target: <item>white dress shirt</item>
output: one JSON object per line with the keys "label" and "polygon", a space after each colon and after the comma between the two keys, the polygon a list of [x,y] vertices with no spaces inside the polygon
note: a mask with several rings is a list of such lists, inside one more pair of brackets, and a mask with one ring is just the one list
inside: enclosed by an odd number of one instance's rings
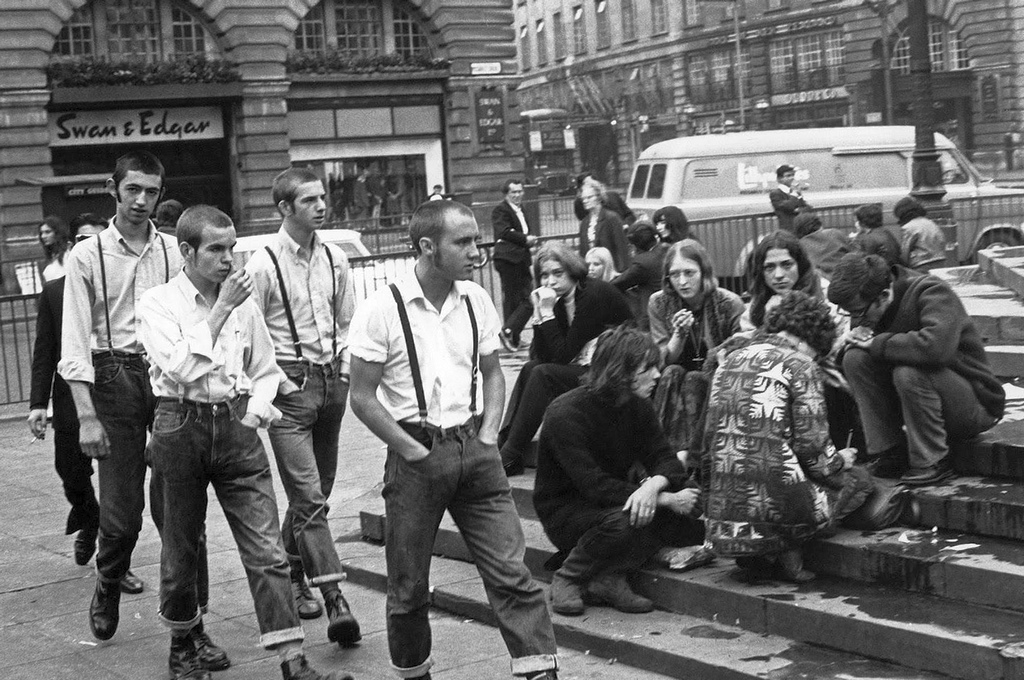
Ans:
{"label": "white dress shirt", "polygon": [[[427,403],[427,423],[437,427],[446,428],[462,424],[470,418],[470,390],[472,378],[472,332],[465,299],[470,299],[477,322],[480,356],[488,356],[498,350],[499,317],[492,301],[482,287],[470,281],[456,281],[439,311],[427,300],[415,274],[396,283],[408,313]],[[418,424],[419,412],[409,359],[397,306],[389,287],[378,290],[359,306],[352,323],[349,346],[352,355],[371,363],[383,363],[383,374],[378,394],[384,407],[395,420]],[[477,402],[479,412],[483,405],[482,380],[477,380]]]}
{"label": "white dress shirt", "polygon": [[141,319],[140,338],[149,356],[151,384],[156,397],[180,398],[203,403],[217,403],[227,401],[241,394],[250,394],[248,411],[265,423],[280,417],[280,412],[271,405],[284,374],[275,362],[272,340],[261,315],[251,297],[232,311],[214,343],[208,321],[213,303],[202,296],[183,271],[167,284],[155,287],[143,295],[139,308]]}

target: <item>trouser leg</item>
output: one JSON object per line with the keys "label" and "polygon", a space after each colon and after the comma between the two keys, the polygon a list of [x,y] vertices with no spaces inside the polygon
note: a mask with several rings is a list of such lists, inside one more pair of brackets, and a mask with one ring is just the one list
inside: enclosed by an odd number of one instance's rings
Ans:
{"label": "trouser leg", "polygon": [[512,672],[517,675],[557,668],[555,640],[542,589],[534,580],[524,562],[525,540],[508,482],[495,448],[483,445],[474,437],[464,442],[454,442],[462,459],[462,478],[457,491],[448,508],[465,541],[483,581],[489,601],[512,659]]}
{"label": "trouser leg", "polygon": [[71,507],[67,520],[65,532],[69,534],[82,530],[95,530],[99,523],[99,506],[91,479],[93,472],[92,461],[82,451],[79,441],[79,428],[72,429],[54,429],[55,468],[61,480],[65,495]]}
{"label": "trouser leg", "polygon": [[525,451],[542,424],[544,414],[547,407],[553,399],[578,386],[580,377],[587,370],[584,366],[543,363],[533,367],[525,384],[515,413],[510,422],[507,438],[502,447],[502,459],[507,462]]}
{"label": "trouser leg", "polygon": [[893,366],[889,363],[876,360],[866,350],[851,348],[846,351],[843,361],[843,371],[851,387],[862,422],[868,454],[874,456],[901,445],[905,439],[902,430],[904,424],[899,397],[893,384]]}

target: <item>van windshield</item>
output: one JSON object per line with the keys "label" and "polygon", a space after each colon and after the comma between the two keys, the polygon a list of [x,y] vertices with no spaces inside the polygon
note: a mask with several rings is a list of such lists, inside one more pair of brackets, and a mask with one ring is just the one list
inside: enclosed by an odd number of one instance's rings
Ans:
{"label": "van windshield", "polygon": [[896,186],[908,186],[909,172],[906,156],[896,151],[868,152],[834,155],[831,150],[820,149],[772,153],[752,153],[740,156],[717,157],[688,160],[684,175],[681,195],[684,200],[712,199],[738,195],[765,194],[776,186],[776,168],[784,163],[796,167],[796,182],[807,184],[812,191],[888,188]]}

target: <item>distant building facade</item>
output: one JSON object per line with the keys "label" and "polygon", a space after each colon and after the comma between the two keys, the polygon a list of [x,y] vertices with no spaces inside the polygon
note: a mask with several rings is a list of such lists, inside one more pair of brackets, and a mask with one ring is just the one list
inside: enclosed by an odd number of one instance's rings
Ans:
{"label": "distant building facade", "polygon": [[399,0],[25,0],[0,6],[0,267],[6,292],[13,292],[12,262],[38,257],[37,227],[44,214],[56,211],[66,219],[86,209],[112,215],[113,204],[102,188],[119,154],[139,147],[155,151],[167,166],[166,198],[215,204],[234,216],[242,231],[270,230],[278,220],[270,199],[271,178],[288,164],[310,166],[325,178],[332,219],[364,218],[383,225],[425,200],[436,183],[460,192],[493,193],[504,179],[522,170],[520,129],[507,123],[517,113],[511,92],[518,83],[511,9],[504,0],[449,1]]}
{"label": "distant building facade", "polygon": [[[880,0],[682,0],[513,0],[522,80],[518,94],[523,112],[541,112],[527,119],[527,168],[540,175],[587,170],[618,186],[627,182],[635,154],[650,144],[679,135],[716,133],[743,125],[748,129],[766,129],[912,123],[905,3]],[[1024,28],[1024,3],[981,0],[931,1],[929,33],[937,129],[952,138],[984,168],[1003,168],[1014,149],[1019,163],[1024,117],[1024,43],[1015,38]],[[737,22],[741,48],[737,58]]]}

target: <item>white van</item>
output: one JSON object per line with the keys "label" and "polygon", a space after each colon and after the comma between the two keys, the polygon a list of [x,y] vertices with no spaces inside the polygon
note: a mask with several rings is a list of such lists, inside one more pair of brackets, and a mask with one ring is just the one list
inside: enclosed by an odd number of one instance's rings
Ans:
{"label": "white van", "polygon": [[[784,163],[796,167],[796,182],[807,186],[802,195],[821,215],[826,227],[853,228],[855,206],[867,203],[881,203],[887,224],[895,224],[891,207],[912,189],[911,156],[914,146],[913,126],[871,126],[746,132],[678,138],[653,145],[642,152],[636,164],[628,193],[627,202],[636,213],[648,217],[659,208],[670,204],[680,207],[691,222],[694,234],[710,251],[716,272],[725,276],[742,274],[744,257],[759,237],[777,228],[767,193],[776,186],[776,168]],[[935,134],[946,192],[957,220],[960,259],[967,261],[977,249],[994,245],[1018,245],[1024,243],[1024,191],[999,188],[983,177],[947,137]]]}

